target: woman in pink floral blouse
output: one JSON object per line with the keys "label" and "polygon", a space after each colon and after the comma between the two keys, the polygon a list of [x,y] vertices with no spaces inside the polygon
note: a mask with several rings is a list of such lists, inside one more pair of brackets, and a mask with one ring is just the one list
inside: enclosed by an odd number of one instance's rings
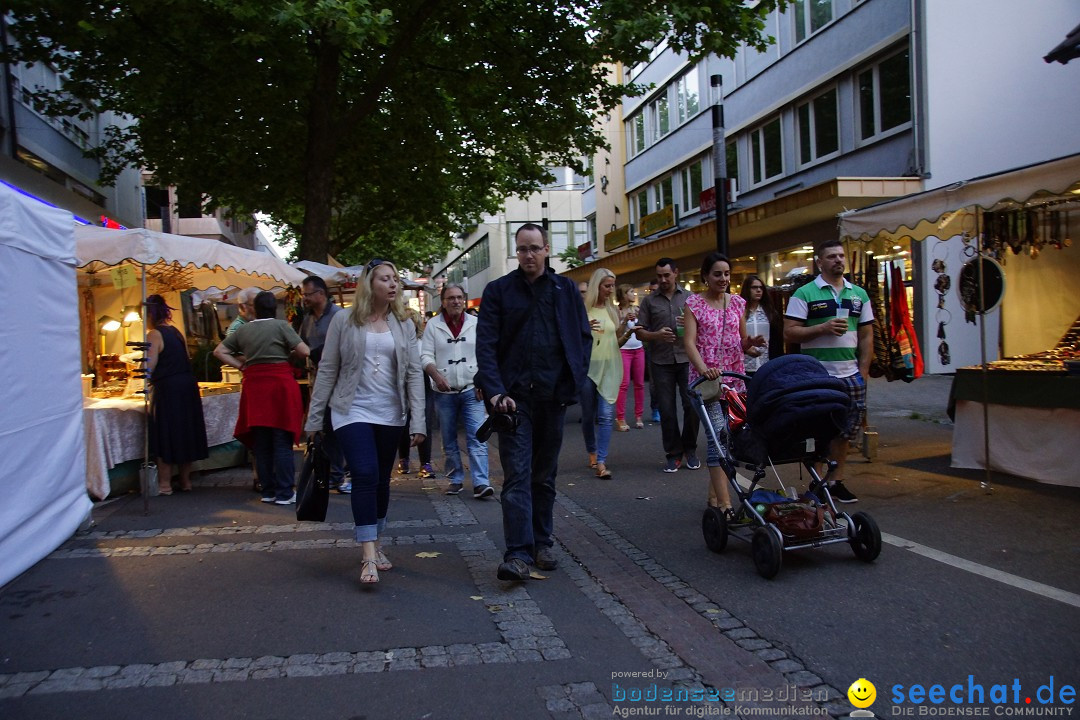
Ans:
{"label": "woman in pink floral blouse", "polygon": [[[687,299],[686,303],[684,344],[690,362],[689,377],[690,383],[702,376],[712,380],[719,378],[722,371],[744,373],[744,352],[748,343],[744,318],[745,299],[729,292],[730,287],[731,265],[727,257],[719,252],[712,252],[705,256],[701,269],[701,278],[706,290]],[[722,508],[729,520],[734,519],[726,475],[720,465],[720,451],[708,437],[707,463],[710,475],[709,505]],[[720,427],[722,410],[718,397],[705,405],[713,427]],[[742,379],[724,378],[722,384],[739,392],[746,391]]]}

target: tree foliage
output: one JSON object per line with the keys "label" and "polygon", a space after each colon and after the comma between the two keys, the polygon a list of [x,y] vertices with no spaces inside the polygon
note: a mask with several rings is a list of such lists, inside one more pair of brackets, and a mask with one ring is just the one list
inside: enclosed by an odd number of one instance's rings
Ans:
{"label": "tree foliage", "polygon": [[467,0],[461,3],[415,0],[9,0],[14,60],[49,62],[63,75],[67,94],[53,97],[53,112],[114,111],[137,120],[130,128],[112,130],[95,151],[105,164],[105,181],[127,164],[152,169],[157,181],[203,192],[215,203],[243,212],[262,211],[297,235],[299,257],[321,261],[348,248],[353,256],[387,255],[406,267],[417,267],[446,251],[452,232],[483,213],[494,212],[507,195],[527,195],[548,179],[544,166],[579,165],[578,158],[591,155],[606,141],[593,127],[593,118],[636,89],[611,83],[603,64],[645,60],[650,46],[661,41],[692,54],[732,54],[742,41],[763,48],[763,17],[782,0],[763,0],[750,8],[739,0]]}

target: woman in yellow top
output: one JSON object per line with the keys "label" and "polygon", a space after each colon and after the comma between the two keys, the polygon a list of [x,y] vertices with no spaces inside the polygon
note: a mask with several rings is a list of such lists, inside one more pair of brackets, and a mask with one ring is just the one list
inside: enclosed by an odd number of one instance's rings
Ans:
{"label": "woman in yellow top", "polygon": [[585,297],[586,309],[593,335],[593,343],[587,383],[581,394],[583,433],[591,467],[595,467],[597,478],[610,479],[612,475],[605,465],[612,431],[614,408],[622,381],[623,363],[619,348],[630,337],[625,321],[621,321],[613,300],[616,275],[611,271],[600,267],[591,277]]}

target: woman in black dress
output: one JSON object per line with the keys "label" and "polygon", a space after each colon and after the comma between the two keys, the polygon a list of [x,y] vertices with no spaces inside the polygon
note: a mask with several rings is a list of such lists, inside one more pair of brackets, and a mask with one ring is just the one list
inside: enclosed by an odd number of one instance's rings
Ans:
{"label": "woman in black dress", "polygon": [[149,423],[149,440],[151,457],[157,457],[159,494],[172,495],[171,481],[173,465],[177,466],[179,474],[179,490],[191,491],[191,463],[209,456],[201,401],[197,383],[191,369],[184,335],[171,324],[171,309],[161,295],[153,294],[146,298],[147,337],[149,344],[147,368],[149,372],[151,392]]}

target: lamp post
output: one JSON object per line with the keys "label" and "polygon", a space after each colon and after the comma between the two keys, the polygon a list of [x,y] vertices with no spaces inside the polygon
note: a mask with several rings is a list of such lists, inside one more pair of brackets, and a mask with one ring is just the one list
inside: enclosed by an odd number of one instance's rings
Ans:
{"label": "lamp post", "polygon": [[710,78],[710,83],[713,88],[714,100],[712,107],[713,147],[713,157],[716,227],[716,243],[717,251],[725,255],[729,254],[727,187],[728,183],[726,162],[725,136],[722,94],[722,76],[714,73]]}

